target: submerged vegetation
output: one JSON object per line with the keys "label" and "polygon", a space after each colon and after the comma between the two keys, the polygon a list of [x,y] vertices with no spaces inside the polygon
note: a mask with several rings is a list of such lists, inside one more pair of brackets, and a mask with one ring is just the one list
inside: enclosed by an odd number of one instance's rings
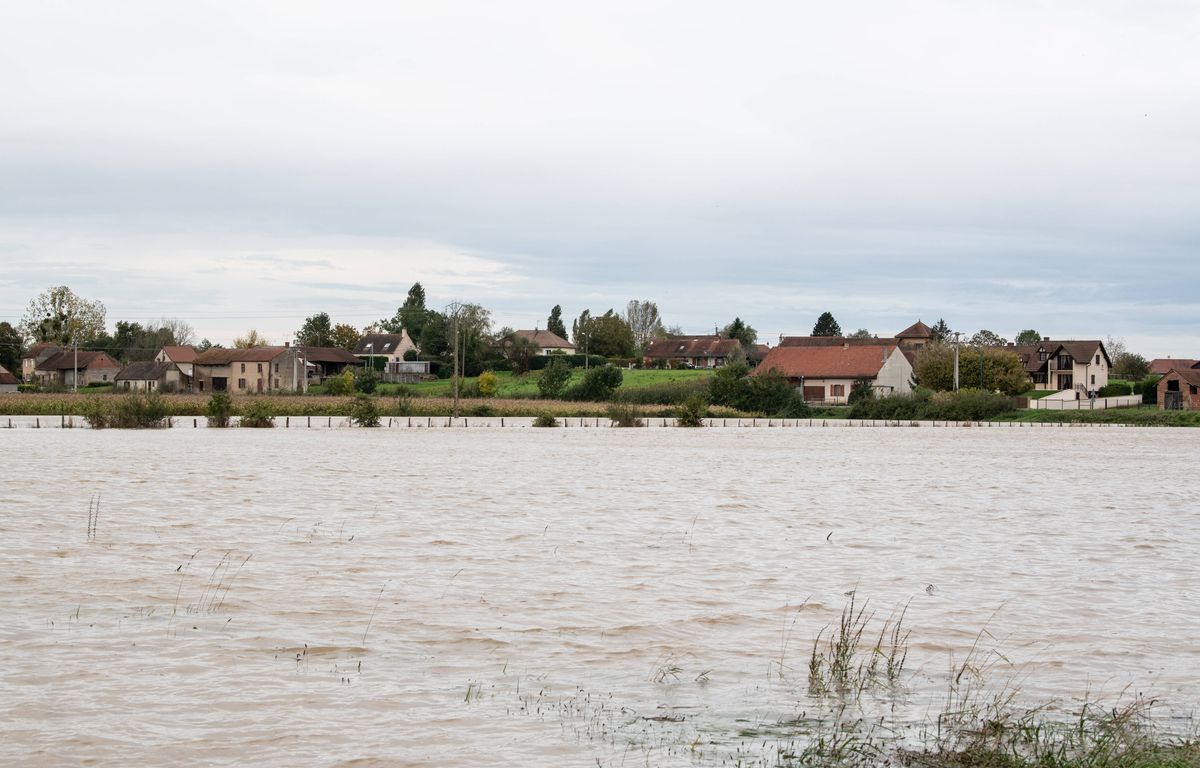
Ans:
{"label": "submerged vegetation", "polygon": [[[795,671],[782,657],[772,662],[773,678],[804,684],[798,689],[797,714],[753,724],[743,720],[735,731],[694,724],[695,712],[661,704],[650,714],[580,688],[567,697],[555,698],[540,684],[518,693],[517,714],[555,714],[580,737],[605,741],[624,753],[640,749],[649,765],[658,757],[687,755],[693,764],[773,768],[875,768],[882,766],[922,768],[1200,768],[1200,744],[1193,731],[1167,733],[1155,715],[1156,701],[1141,694],[1122,694],[1109,703],[1088,698],[1078,703],[1024,701],[1012,662],[1000,653],[983,649],[981,642],[990,634],[981,630],[966,656],[949,667],[941,702],[922,716],[912,708],[912,673],[907,672],[910,631],[905,625],[906,603],[882,619],[852,591],[835,624],[820,630],[813,639],[804,681],[789,680]],[[706,684],[718,672],[707,668],[697,674],[675,655],[665,654],[653,667],[649,680],[666,688]]]}
{"label": "submerged vegetation", "polygon": [[166,426],[170,411],[162,396],[156,394],[130,393],[111,397],[91,396],[84,399],[81,408],[81,414],[93,429],[115,428],[120,429],[133,429],[160,428]]}

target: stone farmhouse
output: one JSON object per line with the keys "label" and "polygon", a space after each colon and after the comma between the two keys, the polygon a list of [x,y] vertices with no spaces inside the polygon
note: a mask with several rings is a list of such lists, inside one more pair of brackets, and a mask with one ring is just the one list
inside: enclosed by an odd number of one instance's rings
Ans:
{"label": "stone farmhouse", "polygon": [[263,347],[243,349],[213,348],[199,354],[193,362],[195,391],[202,393],[218,392],[245,393],[261,393],[275,390],[286,391],[297,391],[306,388],[306,378],[298,349],[286,344],[281,347]]}

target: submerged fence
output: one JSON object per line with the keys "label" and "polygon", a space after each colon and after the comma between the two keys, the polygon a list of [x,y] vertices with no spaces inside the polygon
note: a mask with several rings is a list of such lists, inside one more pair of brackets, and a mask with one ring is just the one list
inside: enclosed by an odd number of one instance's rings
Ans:
{"label": "submerged fence", "polygon": [[[1056,422],[930,421],[851,419],[820,419],[709,418],[704,420],[704,427],[713,429],[882,428],[1044,428],[1149,426],[1140,425]],[[351,429],[368,431],[474,429],[534,429],[532,417],[383,417],[378,428],[355,427],[348,416],[291,416],[274,418],[275,428],[287,430],[303,429],[316,430]],[[78,416],[0,416],[0,430],[15,429],[89,429],[86,420]],[[557,419],[555,429],[609,429],[620,428],[608,417],[570,417]],[[170,417],[164,427],[176,429],[209,429],[206,417]],[[678,426],[673,417],[643,417],[641,428],[663,428],[690,429]],[[238,417],[232,417],[230,426],[237,427]]]}

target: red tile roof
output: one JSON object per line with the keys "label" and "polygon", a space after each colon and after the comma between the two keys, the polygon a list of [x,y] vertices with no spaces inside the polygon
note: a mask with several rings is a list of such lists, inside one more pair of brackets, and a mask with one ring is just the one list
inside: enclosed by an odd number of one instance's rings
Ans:
{"label": "red tile roof", "polygon": [[1195,366],[1198,361],[1189,359],[1160,358],[1150,361],[1149,366],[1149,373],[1157,375],[1164,375],[1172,369],[1191,368]]}
{"label": "red tile roof", "polygon": [[7,385],[20,384],[19,379],[1,365],[0,367],[0,385]]}
{"label": "red tile roof", "polygon": [[37,366],[36,370],[46,372],[68,370],[76,368],[85,369],[93,367],[100,368],[121,368],[120,364],[103,352],[93,351],[78,351],[77,356],[74,350],[64,350],[48,358]]}
{"label": "red tile roof", "polygon": [[876,377],[887,358],[896,349],[895,345],[877,345],[826,346],[782,346],[774,348],[752,373],[760,375],[773,369],[790,378],[837,378],[848,379]]}
{"label": "red tile roof", "polygon": [[193,362],[199,353],[191,346],[165,346],[162,350],[170,361],[177,363],[186,363]]}
{"label": "red tile roof", "polygon": [[40,357],[45,352],[56,353],[61,349],[52,343],[38,343],[34,345],[22,355],[22,359],[31,359]]}
{"label": "red tile roof", "polygon": [[737,339],[725,339],[718,336],[678,336],[652,342],[646,346],[644,354],[645,358],[668,360],[678,358],[729,358],[741,344]]}
{"label": "red tile roof", "polygon": [[306,361],[316,363],[341,363],[359,365],[365,364],[362,359],[339,347],[325,347],[306,346],[297,348],[302,350]]}
{"label": "red tile roof", "polygon": [[197,365],[227,365],[234,362],[268,362],[285,353],[291,351],[289,347],[258,347],[245,349],[213,348],[198,354],[193,363]]}
{"label": "red tile roof", "polygon": [[904,330],[895,335],[897,339],[932,339],[934,335],[932,329],[928,326],[919,320]]}
{"label": "red tile roof", "polygon": [[573,348],[575,346],[556,334],[547,330],[518,330],[513,333],[514,336],[527,339],[542,349],[569,348]]}
{"label": "red tile roof", "polygon": [[1191,385],[1200,387],[1200,369],[1188,367],[1184,368],[1173,368],[1164,375],[1164,378],[1173,374],[1178,376],[1182,380]]}

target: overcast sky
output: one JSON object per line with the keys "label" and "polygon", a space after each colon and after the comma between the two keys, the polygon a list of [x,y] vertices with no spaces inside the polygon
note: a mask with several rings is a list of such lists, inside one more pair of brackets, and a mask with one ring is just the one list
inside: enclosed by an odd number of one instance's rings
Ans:
{"label": "overcast sky", "polygon": [[568,317],[622,307],[631,297],[656,300],[666,322],[700,333],[740,315],[773,343],[781,333],[808,333],[821,311],[832,311],[843,327],[890,335],[919,318],[971,332],[986,327],[1009,338],[1030,327],[1057,338],[1118,336],[1147,356],[1200,356],[1200,3],[1146,0],[881,2],[251,2],[0,2],[0,319],[19,320],[30,297],[60,283],[107,305],[109,322],[179,317],[221,343],[253,326],[275,342],[289,338],[306,315],[321,311],[358,326],[392,314],[414,280],[424,283],[433,308],[456,298],[489,306],[498,325],[540,326],[556,302]]}

